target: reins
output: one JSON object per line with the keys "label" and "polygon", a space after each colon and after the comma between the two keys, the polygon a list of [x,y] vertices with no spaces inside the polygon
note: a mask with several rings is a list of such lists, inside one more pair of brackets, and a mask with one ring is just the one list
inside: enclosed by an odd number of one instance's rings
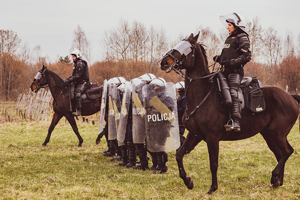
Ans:
{"label": "reins", "polygon": [[[212,80],[214,76],[218,73],[220,72],[218,71],[212,72],[211,74],[201,77],[195,78],[193,79],[187,76],[183,73],[181,69],[177,69],[173,67],[172,70],[173,70],[178,74],[184,79],[187,78],[189,80],[189,84],[187,85],[185,90],[187,95],[187,92],[190,85],[193,80],[202,80],[208,78],[211,80]],[[200,103],[188,114],[188,109],[186,106],[186,115],[185,119],[188,120],[189,120],[190,116],[194,114],[199,107],[203,104],[212,92],[214,87],[213,84],[210,90]],[[209,69],[212,65],[214,70],[216,63],[216,62],[215,63],[208,66]],[[194,50],[192,56],[194,57]],[[192,66],[194,66],[194,61],[193,64]],[[182,64],[182,62],[179,63]]]}

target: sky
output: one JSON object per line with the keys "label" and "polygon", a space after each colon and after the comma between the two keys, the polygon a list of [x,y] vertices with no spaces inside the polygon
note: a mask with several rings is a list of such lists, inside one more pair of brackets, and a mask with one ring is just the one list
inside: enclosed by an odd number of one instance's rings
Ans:
{"label": "sky", "polygon": [[135,20],[143,24],[148,28],[152,26],[158,30],[162,28],[164,29],[168,38],[173,41],[181,35],[188,35],[195,32],[199,26],[208,27],[216,33],[222,29],[226,29],[219,20],[220,15],[225,15],[234,12],[243,15],[246,21],[251,21],[257,16],[263,28],[273,27],[282,38],[288,33],[292,33],[296,39],[300,33],[300,27],[299,23],[300,17],[300,0],[104,0],[50,0],[0,0],[0,30],[11,30],[17,33],[21,40],[21,44],[27,44],[31,49],[39,45],[41,48],[41,56],[46,57],[47,61],[54,62],[61,56],[67,56],[72,45],[74,34],[74,30],[79,26],[83,29],[90,43],[92,58],[92,62],[103,60],[103,53],[101,49],[101,43],[104,36],[105,32],[116,28],[121,20],[127,20],[130,24]]}

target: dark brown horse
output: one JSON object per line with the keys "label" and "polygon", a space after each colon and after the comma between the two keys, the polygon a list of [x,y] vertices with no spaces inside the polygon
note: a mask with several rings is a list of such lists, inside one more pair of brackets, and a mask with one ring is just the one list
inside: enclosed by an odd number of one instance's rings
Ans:
{"label": "dark brown horse", "polygon": [[[45,147],[50,140],[51,134],[57,124],[62,117],[65,116],[79,140],[78,148],[82,146],[83,140],[80,134],[79,134],[76,122],[74,116],[70,110],[70,104],[68,88],[64,87],[64,81],[58,75],[51,71],[47,69],[44,65],[43,67],[37,74],[32,83],[30,87],[32,91],[37,92],[41,88],[47,84],[52,94],[53,100],[53,107],[54,113],[51,124],[48,130],[48,134],[43,144]],[[101,98],[100,98],[95,102],[83,103],[82,112],[82,116],[86,116],[94,114],[100,110]],[[100,92],[102,93],[102,88]]]}
{"label": "dark brown horse", "polygon": [[[189,132],[186,139],[176,155],[180,176],[189,189],[193,189],[193,182],[191,178],[186,176],[182,161],[184,154],[193,150],[198,143],[203,140],[207,143],[208,153],[209,151],[210,168],[212,176],[212,182],[211,187],[208,192],[210,194],[217,190],[218,186],[217,179],[219,148],[219,141],[229,141],[240,140],[251,137],[259,133],[262,135],[271,151],[275,154],[278,164],[272,172],[271,183],[274,187],[283,185],[284,171],[285,163],[294,150],[287,140],[287,136],[297,119],[298,115],[298,104],[293,97],[277,87],[267,86],[262,87],[266,104],[266,108],[263,112],[247,117],[242,117],[241,124],[241,132],[226,132],[224,126],[228,120],[228,116],[220,113],[215,104],[212,90],[213,84],[208,78],[212,76],[208,68],[207,60],[205,51],[202,45],[197,43],[199,33],[195,37],[191,34],[184,44],[176,48],[179,50],[172,50],[165,55],[161,62],[161,69],[168,72],[174,69],[186,69],[185,78],[187,105],[186,111],[183,120],[185,126]],[[179,51],[189,53],[185,55]],[[191,49],[183,49],[184,46]]]}

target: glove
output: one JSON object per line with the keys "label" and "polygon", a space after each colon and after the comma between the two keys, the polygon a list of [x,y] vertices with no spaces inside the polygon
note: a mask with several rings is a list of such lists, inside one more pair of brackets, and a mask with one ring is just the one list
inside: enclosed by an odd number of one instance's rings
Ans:
{"label": "glove", "polygon": [[221,65],[230,66],[230,60],[226,61],[223,61],[220,63]]}
{"label": "glove", "polygon": [[219,62],[220,61],[220,57],[221,56],[217,55],[213,57],[213,61],[215,62]]}
{"label": "glove", "polygon": [[70,83],[70,79],[68,77],[64,82],[64,84],[62,85],[66,86]]}

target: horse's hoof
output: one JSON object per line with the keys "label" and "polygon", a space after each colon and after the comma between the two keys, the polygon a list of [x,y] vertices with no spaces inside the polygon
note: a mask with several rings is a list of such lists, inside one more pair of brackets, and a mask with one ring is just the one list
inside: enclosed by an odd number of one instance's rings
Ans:
{"label": "horse's hoof", "polygon": [[78,145],[78,147],[82,147],[82,145]]}
{"label": "horse's hoof", "polygon": [[100,142],[100,140],[96,140],[96,144],[97,146]]}
{"label": "horse's hoof", "polygon": [[185,183],[186,187],[189,189],[193,189],[194,185],[193,184],[193,180],[189,177],[187,177]]}
{"label": "horse's hoof", "polygon": [[279,178],[276,176],[272,176],[271,181],[270,181],[272,185],[272,187],[278,187],[280,184]]}
{"label": "horse's hoof", "polygon": [[210,195],[217,190],[217,188],[211,187],[209,191],[206,193]]}
{"label": "horse's hoof", "polygon": [[43,143],[42,146],[47,146],[47,144]]}
{"label": "horse's hoof", "polygon": [[282,186],[282,185],[278,179],[276,182],[272,184],[272,187],[276,188],[277,187]]}

